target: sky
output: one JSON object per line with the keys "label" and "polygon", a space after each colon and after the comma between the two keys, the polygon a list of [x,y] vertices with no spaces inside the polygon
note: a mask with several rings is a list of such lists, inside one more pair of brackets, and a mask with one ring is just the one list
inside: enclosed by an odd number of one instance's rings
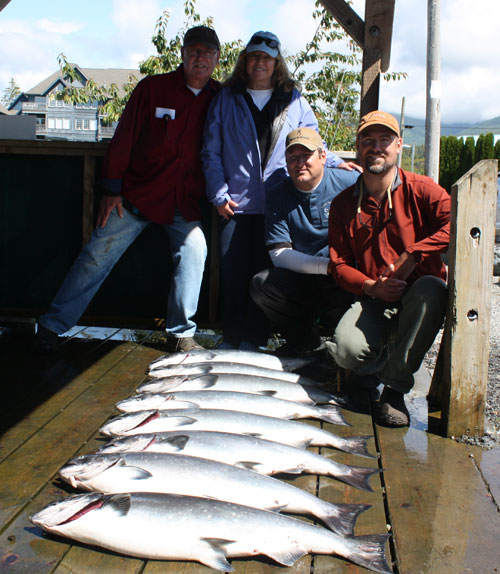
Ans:
{"label": "sky", "polygon": [[[0,13],[0,96],[13,77],[23,92],[28,90],[58,69],[58,55],[63,53],[68,60],[84,68],[137,68],[140,61],[155,53],[151,40],[157,20],[166,9],[170,13],[168,30],[173,34],[186,22],[183,0],[38,0],[12,0]],[[500,74],[496,72],[500,61],[500,42],[498,36],[498,23],[500,19],[500,0],[440,0],[441,59],[440,64],[441,96],[440,104],[442,125],[477,123],[500,115]],[[315,25],[312,15],[315,0],[196,0],[196,9],[204,19],[211,15],[221,42],[240,39],[246,43],[254,31],[271,29],[280,39],[284,53],[293,53],[302,48],[314,33]],[[404,97],[406,116],[425,119],[426,102],[427,0],[396,0],[390,65],[389,72],[406,72],[409,78],[396,82],[383,82],[380,91],[380,109],[399,114]],[[365,0],[354,0],[353,7],[363,19]]]}

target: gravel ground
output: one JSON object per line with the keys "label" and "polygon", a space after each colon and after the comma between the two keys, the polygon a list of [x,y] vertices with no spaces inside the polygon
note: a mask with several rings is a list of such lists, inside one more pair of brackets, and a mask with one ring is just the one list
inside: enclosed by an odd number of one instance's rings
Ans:
{"label": "gravel ground", "polygon": [[[488,367],[488,384],[486,408],[486,430],[484,437],[472,437],[465,435],[455,440],[490,448],[500,441],[500,243],[495,245],[495,266],[491,284],[491,304],[489,360]],[[432,374],[441,338],[440,334],[426,356],[425,363]]]}

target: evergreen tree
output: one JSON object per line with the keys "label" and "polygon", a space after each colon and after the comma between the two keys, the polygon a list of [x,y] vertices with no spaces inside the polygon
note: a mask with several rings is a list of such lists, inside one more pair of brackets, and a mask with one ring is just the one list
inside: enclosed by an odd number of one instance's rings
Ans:
{"label": "evergreen tree", "polygon": [[474,137],[470,136],[466,138],[465,143],[462,149],[461,158],[461,175],[463,175],[469,171],[473,167],[474,163],[475,150]]}
{"label": "evergreen tree", "polygon": [[494,157],[494,138],[493,133],[489,132],[484,136],[484,138],[483,157],[480,159],[493,159]]}
{"label": "evergreen tree", "polygon": [[8,108],[9,105],[21,94],[21,90],[13,77],[11,79],[8,85],[4,90],[1,100],[0,100],[3,105]]}
{"label": "evergreen tree", "polygon": [[484,143],[484,134],[480,134],[476,142],[474,161],[474,164],[478,163],[478,162],[485,157],[483,157]]}
{"label": "evergreen tree", "polygon": [[493,152],[493,157],[499,161],[499,170],[500,168],[500,138],[495,144]]}

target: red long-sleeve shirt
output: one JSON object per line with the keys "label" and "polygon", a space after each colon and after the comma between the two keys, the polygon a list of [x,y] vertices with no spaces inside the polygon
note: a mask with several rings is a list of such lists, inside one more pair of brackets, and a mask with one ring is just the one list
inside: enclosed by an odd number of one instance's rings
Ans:
{"label": "red long-sleeve shirt", "polygon": [[359,182],[345,190],[332,201],[329,218],[329,250],[332,263],[332,274],[339,286],[361,296],[363,283],[368,279],[375,279],[405,251],[415,254],[418,264],[407,280],[410,284],[422,275],[432,275],[446,279],[446,270],[440,254],[448,249],[450,220],[450,195],[430,178],[399,169],[392,187],[392,214],[390,218],[387,195],[379,206],[376,201],[365,193],[361,205],[361,221],[357,212],[359,193]]}
{"label": "red long-sleeve shirt", "polygon": [[[172,223],[176,207],[187,221],[200,220],[200,199],[205,195],[205,185],[200,158],[202,134],[208,106],[220,87],[218,83],[211,79],[197,96],[186,86],[182,65],[174,72],[147,77],[138,83],[127,104],[106,154],[102,174],[102,182],[106,194],[115,195],[121,194],[151,221],[158,223]],[[161,117],[162,110],[175,110],[175,118],[167,120]]]}

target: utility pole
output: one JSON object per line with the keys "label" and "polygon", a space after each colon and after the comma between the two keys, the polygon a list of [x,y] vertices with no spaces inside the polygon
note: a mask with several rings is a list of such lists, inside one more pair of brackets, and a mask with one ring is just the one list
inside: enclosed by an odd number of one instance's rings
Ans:
{"label": "utility pole", "polygon": [[426,123],[425,144],[425,174],[437,182],[439,178],[439,154],[440,132],[440,103],[441,93],[440,70],[440,0],[428,0],[428,24],[427,47]]}
{"label": "utility pole", "polygon": [[[403,140],[405,120],[405,97],[402,97],[401,111],[400,118],[400,136]],[[398,157],[398,165],[400,168],[402,160],[403,150],[402,148],[401,152]]]}

